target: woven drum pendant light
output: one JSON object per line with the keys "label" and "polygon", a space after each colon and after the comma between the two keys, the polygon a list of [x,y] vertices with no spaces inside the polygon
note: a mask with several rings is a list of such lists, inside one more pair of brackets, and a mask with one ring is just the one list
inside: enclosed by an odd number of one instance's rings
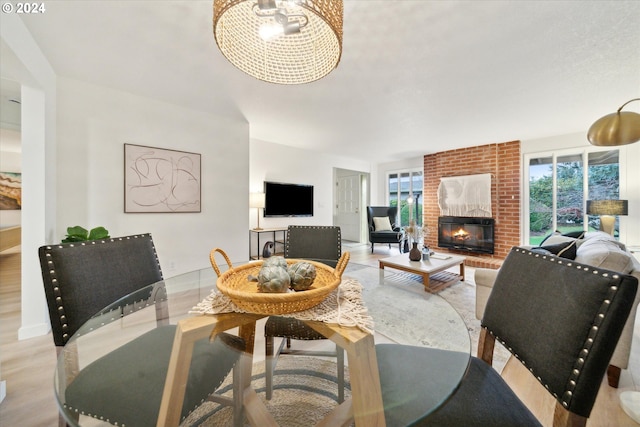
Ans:
{"label": "woven drum pendant light", "polygon": [[[298,84],[311,82],[320,79],[332,71],[340,61],[342,49],[343,0],[214,0],[213,21],[213,29],[216,43],[223,54],[234,66],[257,79],[278,84]],[[267,40],[260,36],[260,32],[265,26],[280,27],[282,34]]]}

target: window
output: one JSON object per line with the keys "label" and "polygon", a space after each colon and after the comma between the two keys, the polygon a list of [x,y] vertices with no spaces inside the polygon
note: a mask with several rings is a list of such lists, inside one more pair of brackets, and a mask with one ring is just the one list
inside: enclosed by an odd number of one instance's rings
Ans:
{"label": "window", "polygon": [[[388,200],[389,206],[398,206],[399,216],[399,223],[401,227],[409,225],[410,220],[415,220],[418,225],[422,224],[423,201],[422,197],[423,189],[423,173],[420,169],[413,171],[388,173]],[[413,203],[409,203],[409,197],[412,197]]]}
{"label": "window", "polygon": [[[546,236],[555,230],[564,233],[583,230],[597,230],[599,226],[599,218],[585,215],[586,199],[619,199],[619,150],[608,150],[610,151],[576,152],[538,156],[534,155],[525,157],[525,161],[528,165],[527,178],[528,203],[525,208],[528,225],[525,229],[525,241],[532,245],[537,245]],[[618,231],[618,225],[616,221],[615,235]]]}
{"label": "window", "polygon": [[[619,168],[619,154],[618,150],[611,150],[611,151],[588,153],[588,200],[619,199],[620,195]],[[588,216],[588,230],[599,230],[600,218],[597,216]],[[614,231],[614,235],[619,235],[619,217],[616,217]]]}

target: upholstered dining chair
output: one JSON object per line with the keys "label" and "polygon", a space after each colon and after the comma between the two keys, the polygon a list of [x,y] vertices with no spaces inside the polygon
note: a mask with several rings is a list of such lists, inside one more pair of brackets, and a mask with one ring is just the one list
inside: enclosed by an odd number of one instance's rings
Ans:
{"label": "upholstered dining chair", "polygon": [[[120,318],[150,304],[155,305],[157,327],[99,358],[81,369],[74,378],[59,378],[67,384],[62,401],[69,411],[108,421],[113,424],[132,426],[155,426],[161,402],[176,326],[168,324],[168,310],[162,273],[151,234],[143,234],[94,241],[48,245],[38,249],[53,338],[58,354],[64,353],[65,363],[77,364],[72,349],[63,349],[72,335],[87,323],[97,326]],[[206,340],[196,343],[182,411],[182,420],[205,399],[209,398],[228,405],[234,404],[235,425],[242,425],[242,409],[240,397],[235,403],[226,398],[216,398],[211,395],[234,367],[244,349],[244,340],[224,333],[211,342]],[[127,371],[127,376],[119,374],[117,382],[110,377],[109,371]],[[112,311],[106,312],[100,311],[111,304]]]}
{"label": "upholstered dining chair", "polygon": [[431,362],[457,356],[451,352],[429,348],[380,343],[376,347],[387,425],[401,426],[420,419],[415,425],[452,426],[537,426],[541,424],[491,365],[495,340],[504,345],[537,379],[556,400],[553,426],[584,426],[590,414],[609,362],[633,304],[638,285],[637,278],[591,267],[553,256],[538,254],[522,248],[513,248],[501,268],[483,316],[477,358],[473,357],[457,391],[435,412],[428,414],[424,386],[427,381],[437,385],[439,374],[446,375],[441,366],[438,372],[428,370]]}
{"label": "upholstered dining chair", "polygon": [[[273,376],[278,359],[280,355],[297,355],[333,357],[337,357],[338,391],[338,402],[344,402],[344,350],[336,345],[335,351],[296,350],[291,348],[291,340],[322,340],[327,338],[314,330],[303,322],[293,318],[278,316],[270,316],[265,323],[265,350],[266,364],[265,369],[266,391],[266,398],[271,399],[273,391]],[[335,267],[341,256],[341,231],[339,226],[289,226],[287,231],[284,254],[285,258],[297,258],[317,261]],[[274,347],[274,337],[282,338],[278,348]]]}

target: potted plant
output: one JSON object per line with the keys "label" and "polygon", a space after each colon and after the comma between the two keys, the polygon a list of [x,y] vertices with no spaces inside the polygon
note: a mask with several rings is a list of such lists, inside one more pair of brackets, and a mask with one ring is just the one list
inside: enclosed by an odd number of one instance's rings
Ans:
{"label": "potted plant", "polygon": [[105,228],[101,226],[93,228],[89,231],[84,228],[80,226],[76,226],[72,227],[68,227],[66,237],[62,241],[62,243],[88,241],[109,238],[109,232]]}

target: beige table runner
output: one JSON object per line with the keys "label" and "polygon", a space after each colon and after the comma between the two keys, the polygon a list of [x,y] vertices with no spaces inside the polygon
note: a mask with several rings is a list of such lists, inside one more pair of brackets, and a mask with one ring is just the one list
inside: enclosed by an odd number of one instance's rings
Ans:
{"label": "beige table runner", "polygon": [[[362,300],[362,285],[355,279],[343,279],[338,288],[329,294],[325,300],[316,306],[303,311],[286,314],[278,314],[279,316],[290,317],[302,320],[313,320],[348,327],[355,327],[372,334],[374,327],[373,319],[368,313],[367,309]],[[191,309],[190,314],[215,314],[235,312],[243,313],[247,312],[233,304],[230,298],[215,289],[209,296]]]}

